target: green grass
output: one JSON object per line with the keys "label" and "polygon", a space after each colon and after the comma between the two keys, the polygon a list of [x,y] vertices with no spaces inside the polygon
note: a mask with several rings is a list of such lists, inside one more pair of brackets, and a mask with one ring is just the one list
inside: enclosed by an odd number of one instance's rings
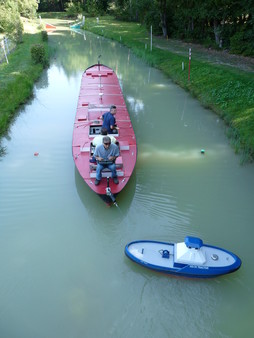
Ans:
{"label": "green grass", "polygon": [[31,58],[30,49],[33,44],[40,43],[44,43],[47,50],[47,43],[43,42],[41,32],[37,32],[32,34],[24,33],[23,42],[18,45],[14,52],[8,55],[9,63],[3,62],[0,66],[0,137],[8,130],[9,125],[16,113],[17,109],[21,104],[25,103],[32,93],[34,83],[39,77],[43,69],[42,64],[34,64]]}
{"label": "green grass", "polygon": [[[212,110],[222,118],[228,127],[228,135],[234,148],[236,153],[241,153],[242,157],[242,162],[248,162],[253,161],[254,157],[254,75],[250,73],[244,72],[230,67],[214,65],[203,60],[191,60],[191,68],[190,81],[188,81],[188,55],[184,56],[166,50],[153,47],[152,51],[150,51],[150,36],[146,29],[139,24],[135,23],[115,21],[112,17],[102,17],[97,25],[96,18],[86,18],[85,29],[97,34],[120,42],[132,49],[133,52],[149,64],[161,70],[175,82],[188,91],[201,102],[202,105]],[[185,69],[182,71],[182,61],[185,65]]]}

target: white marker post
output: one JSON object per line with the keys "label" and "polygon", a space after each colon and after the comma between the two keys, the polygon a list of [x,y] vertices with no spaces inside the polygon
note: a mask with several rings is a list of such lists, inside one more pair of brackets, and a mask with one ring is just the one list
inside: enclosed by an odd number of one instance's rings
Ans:
{"label": "white marker post", "polygon": [[8,38],[4,37],[4,42],[7,49],[7,54],[10,54],[9,45],[9,43]]}
{"label": "white marker post", "polygon": [[3,39],[1,42],[2,47],[4,51],[5,56],[7,64],[9,63],[8,60],[5,48],[5,44]]}
{"label": "white marker post", "polygon": [[152,52],[152,24],[151,27],[151,36],[150,49]]}
{"label": "white marker post", "polygon": [[191,48],[189,48],[189,67],[188,78],[188,82],[190,79],[190,73],[191,59]]}

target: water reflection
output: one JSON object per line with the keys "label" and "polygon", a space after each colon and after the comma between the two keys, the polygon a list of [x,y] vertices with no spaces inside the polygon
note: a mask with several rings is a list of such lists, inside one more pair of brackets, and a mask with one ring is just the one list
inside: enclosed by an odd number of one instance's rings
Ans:
{"label": "water reflection", "polygon": [[48,75],[48,71],[46,70],[44,70],[41,75],[39,81],[38,80],[35,84],[35,87],[37,90],[48,87],[49,83]]}

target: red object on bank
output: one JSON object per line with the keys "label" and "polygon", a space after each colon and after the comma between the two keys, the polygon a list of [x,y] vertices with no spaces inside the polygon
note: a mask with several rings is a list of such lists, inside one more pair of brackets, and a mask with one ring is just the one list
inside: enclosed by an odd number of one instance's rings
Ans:
{"label": "red object on bank", "polygon": [[53,25],[48,23],[45,23],[46,30],[47,32],[51,32],[55,30],[56,30],[56,26]]}

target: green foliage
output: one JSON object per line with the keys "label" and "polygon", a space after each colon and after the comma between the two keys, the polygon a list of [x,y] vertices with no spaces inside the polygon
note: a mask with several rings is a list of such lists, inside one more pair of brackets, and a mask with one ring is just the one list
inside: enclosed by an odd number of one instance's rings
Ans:
{"label": "green foliage", "polygon": [[[248,55],[254,55],[253,46],[254,26],[254,2],[250,0],[187,0],[180,0],[176,1],[164,0],[141,0],[137,1],[123,0],[113,0],[115,10],[114,14],[116,18],[126,21],[132,21],[145,23],[147,27],[153,26],[153,30],[155,34],[163,34],[163,36],[175,37],[189,41],[201,42],[201,43],[210,41],[209,45],[219,48],[231,48],[231,39],[236,32],[242,32],[242,36],[238,33],[232,40],[233,46],[233,50]],[[237,47],[237,39],[242,40],[241,46]]]}
{"label": "green foliage", "polygon": [[48,62],[46,54],[46,52],[45,48],[43,44],[35,44],[31,46],[31,55],[32,59],[35,64],[39,63],[43,65],[44,67],[46,66]]}
{"label": "green foliage", "polygon": [[33,18],[36,16],[36,12],[38,8],[38,5],[37,0],[18,0],[18,10],[21,15],[21,16],[29,18]]}
{"label": "green foliage", "polygon": [[3,0],[0,3],[0,32],[2,32],[13,40],[17,42],[21,42],[22,41],[23,29],[23,24],[20,17],[18,10],[18,4],[13,0],[8,0],[4,3]]}
{"label": "green foliage", "polygon": [[9,122],[11,118],[14,114],[15,110],[20,104],[24,103],[31,92],[33,87],[33,82],[32,77],[28,78],[27,74],[16,74],[14,81],[7,83],[7,84],[4,90],[0,95],[1,101],[0,107],[2,108],[0,116],[0,135],[7,129]]}
{"label": "green foliage", "polygon": [[150,27],[152,25],[160,30],[159,23],[160,25],[160,13],[158,10],[157,5],[155,1],[147,0],[134,1],[124,0],[117,0],[113,2],[115,6],[114,14],[116,18],[126,21],[135,21],[143,23]]}
{"label": "green foliage", "polygon": [[[32,62],[30,50],[31,46],[41,42],[41,33],[35,34],[24,34],[22,44],[18,44],[15,50],[8,56],[9,64],[5,63],[0,64],[0,135],[2,135],[8,128],[9,123],[15,115],[15,111],[21,104],[26,102],[32,91],[34,83],[41,73],[43,69],[43,65],[40,63],[36,64]],[[47,45],[44,44],[46,50]]]}
{"label": "green foliage", "polygon": [[77,2],[76,4],[72,1],[71,1],[65,5],[65,9],[68,17],[72,18],[76,18],[78,15],[78,14],[82,13],[82,10],[80,2]]}
{"label": "green foliage", "polygon": [[254,29],[252,29],[247,30],[243,30],[234,34],[230,39],[230,49],[231,53],[240,54],[247,56],[251,56],[254,55],[254,45],[253,41],[254,35]]}
{"label": "green foliage", "polygon": [[55,0],[40,0],[38,10],[41,12],[55,12],[60,11],[64,9],[62,6],[63,1]]}
{"label": "green foliage", "polygon": [[[64,11],[67,7],[69,3],[73,3],[75,6],[80,7],[84,7],[87,1],[88,0],[40,0],[39,3],[38,11],[41,12],[60,12]],[[104,2],[106,1],[104,0],[99,0],[98,3]]]}
{"label": "green foliage", "polygon": [[102,15],[106,14],[107,10],[108,10],[109,2],[108,0],[86,0],[85,3],[85,10],[89,15],[94,16]]}
{"label": "green foliage", "polygon": [[41,32],[42,36],[42,41],[48,41],[48,34],[46,30],[42,30]]}
{"label": "green foliage", "polygon": [[151,25],[153,28],[153,34],[157,35],[161,35],[162,32],[160,24],[161,21],[160,14],[155,3],[150,1],[151,0],[145,0],[138,2],[136,9],[132,8],[131,14],[132,12],[132,17],[136,22],[137,20],[146,26],[146,28],[150,30]]}

